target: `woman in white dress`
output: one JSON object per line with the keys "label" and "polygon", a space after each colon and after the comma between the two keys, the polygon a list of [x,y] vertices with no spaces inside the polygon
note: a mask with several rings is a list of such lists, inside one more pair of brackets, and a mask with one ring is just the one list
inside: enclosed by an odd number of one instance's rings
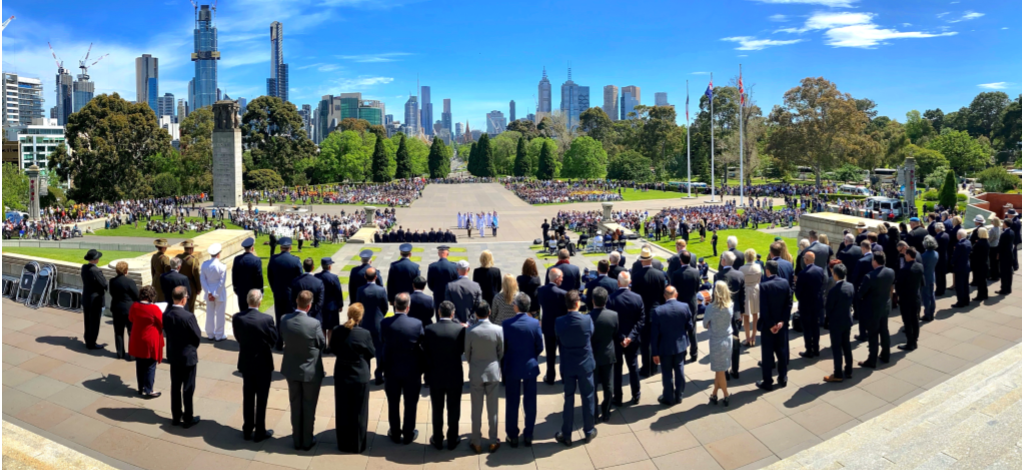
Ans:
{"label": "woman in white dress", "polygon": [[743,319],[745,334],[745,342],[748,347],[755,346],[756,334],[755,324],[757,324],[760,307],[760,300],[759,285],[763,275],[763,271],[762,267],[756,260],[757,255],[754,249],[750,248],[744,252],[746,263],[738,270],[744,275],[745,283],[745,302],[744,311],[742,315]]}
{"label": "woman in white dress", "polygon": [[714,284],[713,301],[705,309],[703,324],[704,328],[709,332],[710,366],[715,375],[714,380],[714,385],[709,404],[714,405],[718,404],[717,390],[723,390],[723,404],[726,408],[729,404],[730,394],[727,389],[726,373],[731,367],[732,348],[734,344],[732,340],[733,307],[730,293],[727,283],[723,281],[718,281]]}

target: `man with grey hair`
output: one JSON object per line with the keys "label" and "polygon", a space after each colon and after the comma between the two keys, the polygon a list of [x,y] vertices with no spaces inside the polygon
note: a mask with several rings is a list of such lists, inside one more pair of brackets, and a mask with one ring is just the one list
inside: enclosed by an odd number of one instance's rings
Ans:
{"label": "man with grey hair", "polygon": [[939,256],[937,252],[938,244],[934,237],[930,235],[926,235],[922,243],[925,251],[920,254],[919,259],[923,267],[923,286],[921,290],[921,295],[923,307],[923,317],[922,321],[927,322],[933,320],[935,312],[935,292],[936,268],[939,261]]}
{"label": "man with grey hair", "polygon": [[630,290],[631,274],[624,271],[618,278],[618,288],[609,296],[607,308],[617,312],[619,325],[615,340],[614,388],[613,397],[615,406],[623,406],[623,366],[627,365],[630,384],[631,397],[630,404],[638,404],[641,393],[637,359],[641,334],[645,322],[643,301],[640,295]]}
{"label": "man with grey hair", "polygon": [[243,378],[243,435],[245,440],[253,439],[259,442],[273,435],[273,430],[266,429],[265,417],[274,364],[272,350],[277,341],[278,333],[272,317],[259,311],[259,307],[263,298],[262,290],[252,288],[247,295],[247,309],[232,316],[232,325],[235,338],[239,345],[239,350],[237,367]]}
{"label": "man with grey hair", "polygon": [[[168,299],[176,286],[184,286],[189,297],[192,295],[191,288],[188,278],[179,272],[183,264],[183,260],[179,257],[175,257],[170,260],[169,266],[171,271],[164,273],[158,281],[166,295]],[[167,302],[168,309],[173,303]]]}
{"label": "man with grey hair", "polygon": [[621,252],[615,251],[610,253],[609,258],[610,270],[609,268],[608,276],[614,279],[618,279],[620,273],[626,270],[621,266],[622,256]]}
{"label": "man with grey hair", "polygon": [[855,237],[850,233],[844,235],[844,243],[836,257],[848,268],[847,276],[851,276],[853,269],[857,262],[863,255],[862,248],[855,243]]}
{"label": "man with grey hair", "polygon": [[536,419],[537,401],[537,378],[540,372],[539,357],[544,349],[544,341],[539,321],[527,314],[531,307],[530,296],[520,291],[514,298],[513,305],[516,315],[502,323],[504,343],[504,352],[503,373],[506,384],[505,394],[506,398],[505,421],[507,441],[512,448],[517,448],[519,441],[518,417],[519,403],[523,403],[525,418],[525,426],[521,433],[526,447],[531,447]]}
{"label": "man with grey hair", "polygon": [[[735,260],[732,265],[735,270],[739,270],[745,263],[744,253],[737,248],[738,240],[736,236],[732,235],[727,237],[726,243],[728,247],[727,251],[733,253],[735,257]],[[718,266],[718,271],[724,266],[720,262]],[[756,260],[750,260],[751,263]]]}
{"label": "man with grey hair", "polygon": [[471,319],[474,318],[474,308],[476,304],[482,300],[482,292],[479,284],[467,277],[470,270],[470,266],[467,260],[461,260],[457,264],[458,279],[447,284],[446,291],[443,298],[455,304],[455,319],[466,327]]}
{"label": "man with grey hair", "polygon": [[541,308],[541,323],[543,336],[545,341],[546,359],[547,370],[544,382],[552,385],[556,379],[557,338],[555,330],[555,323],[556,319],[568,313],[565,301],[566,291],[560,287],[563,281],[562,272],[557,268],[552,268],[548,273],[548,283],[537,290],[536,296]]}

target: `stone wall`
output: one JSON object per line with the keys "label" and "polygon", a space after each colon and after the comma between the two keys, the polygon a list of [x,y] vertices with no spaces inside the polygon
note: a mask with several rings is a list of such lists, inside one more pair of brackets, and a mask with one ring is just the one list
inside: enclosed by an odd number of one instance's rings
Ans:
{"label": "stone wall", "polygon": [[[870,231],[875,231],[883,221],[847,215],[834,212],[819,212],[821,213],[803,214],[799,220],[799,239],[808,238],[809,230],[815,230],[818,234],[827,234],[831,246],[836,252],[843,241],[844,230],[848,230],[850,233],[857,234],[856,226],[860,221],[864,222]],[[792,251],[798,247],[789,247]]]}
{"label": "stone wall", "polygon": [[242,135],[240,129],[215,129],[212,136],[213,158],[213,185],[214,205],[220,207],[241,207],[243,186],[242,181]]}

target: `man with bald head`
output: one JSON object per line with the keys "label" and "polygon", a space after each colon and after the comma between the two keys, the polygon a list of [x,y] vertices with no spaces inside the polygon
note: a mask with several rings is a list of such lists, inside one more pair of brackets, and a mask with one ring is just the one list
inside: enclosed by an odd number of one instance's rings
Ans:
{"label": "man with bald head", "polygon": [[663,394],[658,398],[658,402],[667,407],[681,402],[685,386],[684,377],[684,357],[689,345],[689,338],[688,333],[692,326],[692,316],[688,304],[677,301],[677,290],[672,286],[667,286],[663,291],[663,295],[666,301],[652,312],[651,321],[651,343],[650,348],[654,364],[662,365]]}
{"label": "man with bald head", "polygon": [[361,326],[370,332],[377,358],[377,366],[375,370],[375,383],[381,386],[384,382],[384,371],[380,364],[380,358],[384,357],[384,347],[381,337],[381,325],[389,309],[389,304],[385,288],[377,284],[378,275],[376,267],[369,266],[364,272],[366,283],[357,290],[356,301],[364,306],[364,314]]}
{"label": "man with bald head", "polygon": [[803,256],[803,270],[796,276],[795,293],[799,301],[799,313],[803,328],[803,335],[806,350],[798,354],[804,358],[819,357],[819,345],[821,318],[824,312],[824,291],[827,287],[828,283],[824,269],[815,264],[816,256],[814,252],[806,250]]}
{"label": "man with bald head", "polygon": [[560,287],[564,281],[563,272],[559,268],[555,267],[549,270],[547,284],[537,289],[536,296],[541,308],[541,327],[544,339],[546,355],[546,364],[547,368],[544,383],[553,384],[556,379],[557,338],[555,327],[557,318],[566,315],[568,312],[565,297],[568,292]]}

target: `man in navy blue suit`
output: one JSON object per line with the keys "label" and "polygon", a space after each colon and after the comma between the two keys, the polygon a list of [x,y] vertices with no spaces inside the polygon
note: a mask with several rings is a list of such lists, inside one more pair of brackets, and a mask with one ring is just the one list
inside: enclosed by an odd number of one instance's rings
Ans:
{"label": "man in navy blue suit", "polygon": [[807,250],[803,256],[803,263],[805,267],[799,274],[796,281],[796,296],[799,300],[799,312],[803,327],[803,336],[805,343],[805,351],[798,353],[803,358],[819,357],[820,319],[824,305],[824,290],[827,284],[825,271],[820,267],[814,264],[815,260],[815,253]]}
{"label": "man in navy blue suit", "polygon": [[[261,293],[264,287],[262,263],[260,258],[254,254],[254,238],[249,237],[241,243],[245,253],[234,259],[232,271],[232,280],[233,290],[236,296],[240,312],[248,310],[247,299],[248,292],[253,289],[258,289]],[[158,283],[158,278],[153,281]]]}
{"label": "man in navy blue suit", "polygon": [[313,296],[313,302],[307,315],[322,322],[322,309],[325,299],[325,287],[323,282],[312,273],[315,268],[314,260],[311,258],[307,258],[301,263],[304,273],[293,280],[290,287],[292,305],[297,305],[297,297],[303,291],[309,291]]}
{"label": "man in navy blue suit", "polygon": [[427,284],[427,279],[419,275],[413,281],[413,285],[414,291],[410,294],[411,304],[409,315],[421,321],[424,327],[431,325],[433,322],[433,316],[435,312],[434,305],[434,299],[423,292]]}
{"label": "man in navy blue suit", "polygon": [[623,366],[627,365],[629,377],[631,396],[630,404],[638,404],[641,395],[640,380],[638,372],[637,355],[639,348],[640,337],[644,322],[644,306],[642,297],[629,289],[631,278],[630,273],[626,271],[619,274],[618,280],[618,289],[611,294],[606,307],[618,313],[619,326],[615,342],[614,389],[613,393],[615,406],[621,406],[623,402]]}
{"label": "man in navy blue suit", "polygon": [[[356,301],[364,306],[364,315],[361,326],[370,332],[378,358],[383,356],[383,345],[380,334],[382,321],[385,317],[389,308],[385,289],[376,283],[377,275],[376,268],[370,266],[365,272],[366,284],[359,288],[356,297]],[[381,360],[377,358],[377,366],[375,370],[375,385],[382,385],[384,381],[384,370],[381,366]]]}
{"label": "man in navy blue suit", "polygon": [[577,388],[581,396],[584,439],[587,444],[597,435],[594,416],[595,390],[593,374],[595,363],[591,343],[594,326],[591,318],[580,313],[581,299],[577,290],[570,290],[565,296],[565,304],[569,312],[556,320],[556,331],[558,343],[562,350],[561,357],[561,373],[564,384],[565,401],[562,416],[563,421],[562,429],[555,434],[555,440],[570,447],[572,443],[571,438],[573,427],[575,393]]}
{"label": "man in navy blue suit", "polygon": [[558,259],[557,264],[547,270],[547,284],[552,282],[549,276],[551,269],[559,269],[564,279],[560,287],[566,291],[573,290],[579,290],[582,288],[581,279],[581,275],[578,267],[570,264],[570,255],[567,249],[561,249],[558,253]]}
{"label": "man in navy blue suit", "polygon": [[544,380],[545,384],[553,384],[556,379],[556,363],[558,342],[554,324],[558,318],[567,314],[565,299],[566,291],[561,288],[563,280],[563,275],[559,268],[552,268],[548,273],[548,283],[537,290],[536,296],[541,308],[542,328],[545,344],[547,370]]}
{"label": "man in navy blue suit", "polygon": [[544,347],[540,322],[527,314],[531,305],[529,295],[520,292],[515,296],[513,305],[516,315],[502,322],[504,342],[503,372],[506,383],[506,413],[505,422],[507,441],[512,448],[517,448],[519,441],[518,414],[520,401],[524,403],[525,426],[521,434],[525,447],[531,447],[536,418],[537,400],[537,379],[540,372],[538,361]]}
{"label": "man in navy blue suit", "polygon": [[787,384],[787,372],[789,356],[788,343],[789,323],[792,305],[791,290],[786,280],[777,275],[778,269],[778,261],[771,260],[766,263],[766,279],[760,283],[760,315],[758,328],[762,338],[762,366],[763,380],[756,383],[757,387],[765,391],[770,391],[774,388],[773,369],[776,365],[778,372],[777,386],[784,388]]}
{"label": "man in navy blue suit", "polygon": [[688,332],[692,324],[692,315],[687,304],[677,301],[677,291],[673,286],[669,286],[664,289],[665,303],[655,309],[651,316],[651,351],[654,363],[662,366],[663,394],[658,398],[658,402],[664,405],[670,406],[681,402],[685,386],[684,375],[684,357],[689,346],[689,339]]}
{"label": "man in navy blue suit", "polygon": [[280,240],[281,253],[270,258],[267,267],[267,278],[277,303],[274,307],[274,311],[278,333],[276,348],[280,352],[283,347],[283,335],[281,331],[282,317],[295,311],[293,300],[297,293],[293,297],[291,290],[292,282],[303,273],[302,263],[298,257],[290,253],[292,242],[291,238],[285,237]]}
{"label": "man in navy blue suit", "polygon": [[[361,264],[352,268],[349,273],[348,296],[351,301],[356,301],[359,289],[366,284],[366,272],[371,266],[371,261],[374,254],[372,250],[364,249],[359,254]],[[374,282],[381,287],[383,286],[382,277],[378,272]]]}
{"label": "man in navy blue suit", "polygon": [[399,249],[401,258],[391,263],[386,286],[388,294],[388,301],[393,303],[395,296],[400,293],[411,293],[413,290],[413,280],[420,275],[419,265],[409,259],[413,246],[408,243],[400,245]]}
{"label": "man in navy blue suit", "polygon": [[617,281],[608,276],[610,268],[609,261],[605,260],[600,260],[597,265],[597,277],[587,283],[585,289],[585,304],[588,310],[593,310],[593,299],[592,301],[593,290],[598,287],[603,287],[608,293],[613,292],[617,289]]}
{"label": "man in navy blue suit", "polygon": [[786,281],[793,294],[794,284],[794,268],[791,262],[781,258],[780,255],[782,251],[783,241],[775,241],[770,247],[770,260],[777,261],[778,271],[774,274]]}
{"label": "man in navy blue suit", "polygon": [[[410,297],[408,293],[402,292],[396,296],[394,301],[395,315],[383,320],[381,326],[381,336],[385,351],[382,360],[387,379],[385,387],[385,393],[387,398],[390,430],[389,437],[395,443],[411,444],[419,433],[415,428],[416,412],[421,390],[422,360],[422,342],[424,331],[421,321],[407,315],[410,307]],[[402,399],[404,404],[404,419],[402,424],[400,411]]]}
{"label": "man in navy blue suit", "polygon": [[456,264],[448,260],[450,249],[447,245],[440,245],[438,249],[439,260],[430,264],[427,271],[427,283],[430,290],[434,297],[436,310],[439,306],[445,299],[445,295],[447,284],[458,279],[458,273]]}
{"label": "man in navy blue suit", "polygon": [[826,297],[826,313],[834,362],[834,373],[824,378],[825,382],[842,382],[845,378],[852,379],[852,353],[850,341],[850,331],[852,322],[851,313],[855,290],[851,283],[846,280],[848,270],[844,264],[838,264],[832,268],[835,284],[829,291]]}
{"label": "man in navy blue suit", "polygon": [[690,252],[682,250],[678,255],[680,266],[674,271],[669,280],[671,285],[678,291],[678,300],[689,305],[689,310],[692,314],[692,327],[690,331],[689,342],[689,357],[692,361],[696,360],[698,356],[695,321],[695,314],[698,313],[697,304],[697,295],[700,289],[700,275],[698,267],[694,266],[694,260]]}
{"label": "man in navy blue suit", "polygon": [[860,315],[860,323],[865,323],[868,337],[869,356],[866,361],[858,362],[861,367],[876,368],[878,360],[885,363],[890,361],[890,338],[888,322],[892,304],[891,299],[896,278],[895,272],[885,265],[885,252],[877,251],[873,254],[872,269],[864,278],[861,286],[857,291],[856,296],[863,311]]}
{"label": "man in navy blue suit", "polygon": [[957,243],[954,248],[952,261],[955,289],[957,297],[957,302],[950,307],[955,308],[963,308],[969,306],[970,298],[969,275],[971,273],[970,260],[972,245],[967,236],[964,230],[959,230]]}
{"label": "man in navy blue suit", "polygon": [[[873,270],[872,264],[873,260],[872,243],[867,239],[860,242],[860,248],[863,255],[850,270],[849,278],[857,293],[861,287],[863,280],[869,272]],[[865,310],[857,295],[853,303],[854,313],[853,318],[858,320],[858,326],[859,334],[855,336],[855,340],[859,342],[868,340],[867,329],[867,323],[864,319],[863,314]]]}
{"label": "man in navy blue suit", "polygon": [[[329,324],[336,326],[339,322],[340,311],[343,307],[344,303],[344,298],[343,291],[338,276],[331,272],[332,266],[334,262],[331,257],[325,257],[321,259],[321,271],[314,276],[323,283],[324,293],[323,303],[321,309],[321,320],[326,326],[328,323],[325,319],[330,319]],[[328,344],[331,336],[332,330],[324,325],[325,336]]]}

